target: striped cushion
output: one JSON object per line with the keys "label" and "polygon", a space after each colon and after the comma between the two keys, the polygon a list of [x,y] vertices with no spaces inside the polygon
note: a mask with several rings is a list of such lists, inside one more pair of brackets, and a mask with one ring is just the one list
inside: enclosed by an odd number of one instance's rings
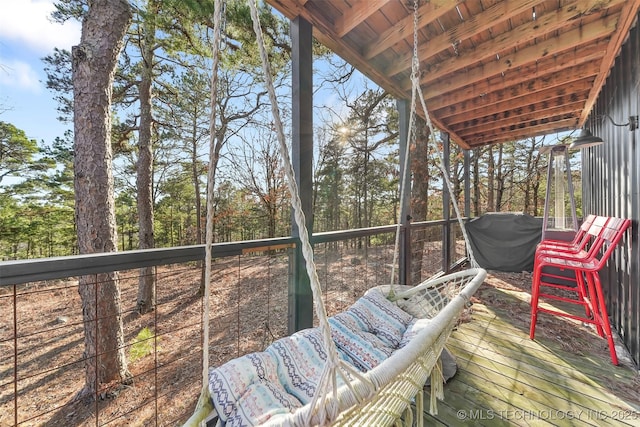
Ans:
{"label": "striped cushion", "polygon": [[397,348],[408,325],[414,318],[387,299],[385,295],[378,289],[373,288],[367,291],[348,311],[353,314],[359,322],[362,329],[375,335],[389,346]]}
{"label": "striped cushion", "polygon": [[302,405],[296,398],[288,393],[278,380],[276,362],[272,355],[263,352],[249,354],[230,361],[223,365],[210,371],[209,378],[209,388],[212,400],[222,423],[226,426],[251,426],[263,423],[267,421],[275,421],[279,415],[289,414]]}
{"label": "striped cushion", "polygon": [[362,371],[368,371],[376,366],[391,355],[395,348],[388,345],[374,334],[363,330],[360,326],[359,320],[348,310],[335,316],[328,318],[332,328],[332,337],[337,347],[343,351],[349,358],[352,364]]}
{"label": "striped cushion", "polygon": [[413,321],[413,317],[388,300],[380,290],[375,288],[370,290],[347,310],[329,319],[332,329],[332,336],[338,348],[348,355],[354,365],[363,371],[369,371],[391,355],[399,346],[408,324]]}
{"label": "striped cushion", "polygon": [[[327,358],[326,350],[319,329],[314,328],[300,331],[290,336],[276,341],[265,350],[272,355],[278,366],[277,371],[280,383],[282,383],[287,392],[293,395],[304,404],[309,403],[313,397]],[[342,378],[338,377],[338,386],[343,384]],[[348,358],[343,354],[344,359]]]}

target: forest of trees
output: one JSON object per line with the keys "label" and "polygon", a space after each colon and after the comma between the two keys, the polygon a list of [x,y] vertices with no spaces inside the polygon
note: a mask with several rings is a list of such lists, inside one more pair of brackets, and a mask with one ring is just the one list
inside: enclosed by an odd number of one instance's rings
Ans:
{"label": "forest of trees", "polygon": [[[124,38],[113,89],[111,134],[118,250],[197,244],[202,243],[210,123],[210,9],[206,9],[207,2],[181,2],[149,0],[136,10]],[[314,161],[314,232],[395,223],[397,214],[398,129],[395,100],[329,52],[316,45],[316,149]],[[227,1],[227,5],[216,124],[215,241],[229,241],[289,235],[290,231],[290,209],[255,48],[250,47],[253,39],[249,15],[241,1]],[[73,130],[51,142],[28,139],[29,131],[4,122],[0,112],[0,259],[34,258],[78,253],[77,226],[74,211],[74,171]],[[545,138],[536,138],[477,149],[472,152],[472,216],[492,211],[515,211],[538,215],[542,213],[546,160],[537,153]],[[282,101],[280,107],[286,117],[290,93],[288,21],[263,7],[263,18]],[[441,184],[432,147],[414,148],[413,156],[417,158],[414,187],[427,210],[417,217],[441,219]],[[58,49],[43,59],[51,94],[58,102],[61,122],[73,123],[71,52]],[[54,19],[80,19],[87,10],[83,0],[60,1]],[[451,159],[453,183],[462,198],[462,152],[453,145]],[[332,104],[324,104],[326,94],[331,93]]]}
{"label": "forest of trees", "polygon": [[[23,131],[0,121],[0,145],[4,148],[0,161],[0,257],[5,260],[76,254],[77,250],[73,189],[72,154],[69,141],[62,138],[49,145],[30,140]],[[320,130],[314,170],[314,232],[396,223],[398,196],[398,164],[396,131],[386,129],[376,136],[374,127],[348,137],[340,133],[338,125]],[[244,137],[221,153],[223,163],[216,188],[216,241],[232,241],[290,235],[290,208],[274,137],[267,128],[256,132],[254,137]],[[203,243],[204,193],[207,170],[203,153],[208,133],[202,128],[203,136],[192,135],[178,141],[156,139],[153,167],[153,224],[156,248]],[[542,215],[547,159],[536,152],[542,144],[540,138],[472,150],[471,159],[472,183],[471,216],[494,211],[526,212],[532,215]],[[135,169],[137,150],[133,147],[116,154],[116,218],[118,233],[118,251],[139,248],[139,232]],[[428,206],[424,219],[442,219],[440,175],[433,152],[426,152],[430,170],[421,169],[415,184]],[[462,201],[462,155],[456,146],[452,146],[452,177]],[[21,176],[21,181],[11,183],[10,176]],[[394,101],[385,97],[388,108],[393,108]],[[376,147],[377,142],[393,136],[391,140]],[[578,192],[580,182],[573,181]],[[395,125],[385,121],[384,126]]]}

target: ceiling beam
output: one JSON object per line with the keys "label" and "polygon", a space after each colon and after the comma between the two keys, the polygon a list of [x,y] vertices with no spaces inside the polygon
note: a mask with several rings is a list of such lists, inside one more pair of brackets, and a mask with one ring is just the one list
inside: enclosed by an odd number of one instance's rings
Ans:
{"label": "ceiling beam", "polygon": [[556,12],[550,12],[546,13],[534,21],[521,25],[506,33],[497,36],[493,39],[477,46],[472,50],[461,52],[459,56],[453,57],[434,65],[431,69],[426,71],[420,81],[421,85],[427,85],[449,74],[471,66],[479,61],[495,58],[498,53],[518,46],[549,33],[571,25],[572,21],[584,14],[592,12],[596,6],[601,5],[603,1],[607,1],[607,4],[624,2],[626,0],[580,0],[565,5]]}
{"label": "ceiling beam", "polygon": [[549,109],[562,106],[566,104],[579,104],[584,105],[588,95],[588,87],[582,91],[558,96],[546,97],[540,101],[526,105],[510,106],[513,108],[479,113],[485,115],[471,116],[467,113],[463,113],[448,117],[446,120],[447,127],[455,130],[460,127],[467,128],[495,121],[499,121],[520,116],[528,113],[539,112],[544,112]]}
{"label": "ceiling beam", "polygon": [[335,23],[335,32],[338,37],[342,38],[352,30],[392,0],[368,0],[366,1],[354,2],[350,10],[339,17]]}
{"label": "ceiling beam", "polygon": [[[368,60],[371,59],[400,42],[412,36],[414,29],[414,17],[412,12],[406,17],[396,23],[369,44],[363,51],[363,57]],[[422,28],[433,22],[454,8],[460,3],[466,0],[431,0],[419,6],[418,13],[418,28]]]}
{"label": "ceiling beam", "polygon": [[[473,16],[468,20],[433,38],[423,43],[419,42],[418,51],[418,57],[421,62],[425,61],[444,51],[451,49],[453,45],[472,37],[479,32],[487,30],[502,22],[506,21],[517,15],[527,11],[531,12],[533,7],[540,3],[542,0],[508,0],[506,1],[497,3],[487,9],[480,14]],[[392,76],[411,68],[412,52],[410,51],[394,60],[394,64],[386,70],[387,75]]]}
{"label": "ceiling beam", "polygon": [[507,130],[503,132],[492,132],[484,134],[480,134],[476,135],[472,138],[467,139],[466,142],[471,146],[491,144],[519,140],[530,137],[571,130],[577,128],[577,118],[572,118],[554,121],[547,119],[542,119],[540,123],[526,126],[516,130]]}
{"label": "ceiling beam", "polygon": [[474,105],[478,108],[485,108],[492,104],[499,102],[506,99],[515,98],[522,96],[535,96],[536,92],[542,91],[550,88],[565,85],[573,81],[579,81],[596,75],[599,70],[599,63],[595,61],[587,64],[584,64],[569,68],[565,70],[547,75],[543,78],[528,80],[503,89],[487,93],[479,93],[472,99],[461,101],[450,95],[446,95],[430,100],[427,104],[429,108],[433,111],[445,108],[450,105],[459,105],[463,106],[462,110],[466,110],[465,106]]}
{"label": "ceiling beam", "polygon": [[465,149],[472,149],[471,145],[468,144],[466,140],[465,140],[454,132],[448,129],[440,124],[438,124],[437,120],[432,118],[432,122],[436,123],[436,127],[442,131],[447,133],[449,136],[449,138],[462,148]]}
{"label": "ceiling beam", "polygon": [[[461,90],[447,94],[449,104],[457,104],[474,98],[480,95],[503,90],[521,83],[536,79],[545,79],[556,73],[572,69],[577,69],[576,67],[588,63],[596,61],[602,58],[604,52],[600,49],[604,43],[596,43],[585,47],[589,51],[578,55],[573,52],[568,52],[560,56],[518,69],[512,70],[504,75],[499,75],[471,86],[466,87]],[[426,101],[433,105],[433,99]]]}
{"label": "ceiling beam", "polygon": [[[510,78],[525,78],[523,74],[532,71],[537,74],[542,73],[548,73],[603,57],[608,41],[604,40],[597,40],[611,34],[615,29],[615,21],[608,20],[607,24],[597,21],[585,25],[586,31],[581,28],[576,29],[537,44],[527,47],[512,54],[504,56],[494,62],[485,64],[436,82],[423,89],[425,99],[430,99],[441,95],[488,79],[495,76],[504,75]],[[518,69],[529,64],[527,69]]]}
{"label": "ceiling beam", "polygon": [[520,108],[524,108],[533,103],[542,102],[541,100],[549,100],[559,98],[563,100],[571,100],[582,99],[586,101],[584,97],[581,98],[577,95],[587,93],[591,89],[592,79],[587,79],[583,81],[574,82],[558,87],[553,87],[536,93],[536,100],[531,100],[528,93],[515,98],[508,98],[502,101],[489,105],[484,105],[480,103],[471,102],[460,106],[452,106],[447,109],[442,110],[436,115],[445,123],[450,123],[450,121],[455,123],[473,118],[515,110]]}
{"label": "ceiling beam", "polygon": [[519,114],[512,114],[502,120],[495,120],[476,125],[469,126],[459,125],[450,127],[451,130],[454,131],[463,138],[471,137],[475,134],[489,132],[498,129],[503,129],[508,127],[510,123],[513,123],[516,117],[518,122],[531,123],[538,119],[542,116],[547,117],[551,117],[568,116],[578,118],[584,106],[584,101],[580,101],[572,104],[552,107],[545,109],[541,108],[535,111],[529,111]]}

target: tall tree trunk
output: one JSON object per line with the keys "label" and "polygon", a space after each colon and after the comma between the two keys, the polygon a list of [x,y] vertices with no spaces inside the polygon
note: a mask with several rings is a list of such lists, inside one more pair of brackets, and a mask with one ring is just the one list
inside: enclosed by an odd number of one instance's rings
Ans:
{"label": "tall tree trunk", "polygon": [[[423,221],[427,220],[428,208],[428,199],[429,183],[431,178],[429,172],[429,153],[428,140],[429,130],[422,119],[416,118],[417,122],[416,127],[416,138],[415,145],[411,154],[411,171],[413,175],[413,184],[411,190],[411,213],[414,221]],[[412,231],[410,283],[415,284],[422,282],[422,263],[424,251],[424,247],[427,239],[427,230],[421,229]]]}
{"label": "tall tree trunk", "polygon": [[472,165],[473,169],[473,202],[474,216],[477,217],[481,215],[481,202],[480,179],[480,173],[479,160],[481,153],[481,149],[477,148],[473,150],[473,161]]}
{"label": "tall tree trunk", "polygon": [[543,170],[541,170],[539,166],[541,159],[541,155],[537,154],[534,158],[534,162],[532,168],[534,172],[533,179],[532,193],[533,205],[532,215],[535,216],[539,215],[539,200],[540,200],[538,196],[540,191],[541,181]]}
{"label": "tall tree trunk", "polygon": [[495,205],[494,200],[495,190],[495,161],[493,155],[493,146],[489,146],[488,153],[488,158],[487,181],[487,208],[489,211],[493,211]]}
{"label": "tall tree trunk", "polygon": [[[153,71],[156,26],[155,19],[157,12],[157,6],[155,0],[150,0],[148,4],[147,12],[144,17],[143,27],[143,38],[141,42],[142,60],[141,80],[139,84],[140,124],[138,139],[138,151],[137,174],[136,178],[139,237],[139,249],[147,249],[155,247],[154,236],[154,220],[153,197],[153,155],[152,132],[153,123],[152,106],[152,93]],[[155,267],[140,268],[137,301],[137,308],[139,313],[143,314],[152,310],[155,303]]]}
{"label": "tall tree trunk", "polygon": [[370,152],[368,148],[369,139],[368,135],[369,127],[369,121],[365,119],[365,130],[364,128],[365,136],[364,145],[365,149],[364,153],[363,172],[363,201],[364,213],[363,223],[364,227],[370,227],[370,214],[368,204],[368,200],[369,196],[368,192]]}
{"label": "tall tree trunk", "polygon": [[462,158],[461,153],[458,146],[453,146],[451,152],[452,150],[451,167],[452,173],[451,180],[453,189],[452,202],[459,206],[462,213],[462,207],[460,206],[460,202],[462,198],[462,194],[463,190],[460,169],[463,167],[461,163]]}
{"label": "tall tree trunk", "polygon": [[527,147],[526,156],[527,154],[526,163],[526,176],[529,178],[525,180],[524,203],[524,207],[523,211],[528,214],[535,214],[532,211],[532,201],[531,197],[533,188],[533,183],[532,179],[535,175],[535,172],[532,167],[533,164],[534,152],[536,146],[535,142],[535,138],[530,138],[531,144]]}
{"label": "tall tree trunk", "polygon": [[[194,187],[196,215],[196,244],[199,245],[203,243],[202,211],[201,200],[200,177],[198,163],[197,127],[197,117],[194,113],[191,132],[191,173],[192,183]],[[205,271],[205,264],[203,260],[199,260],[196,265],[201,270],[201,278],[199,290],[199,295],[204,295]],[[214,234],[214,241],[215,239],[215,230],[213,230]]]}
{"label": "tall tree trunk", "polygon": [[194,115],[191,132],[191,177],[194,188],[196,215],[196,244],[199,245],[203,243],[202,211],[201,200],[200,177],[200,171],[198,165],[198,135],[196,114]]}
{"label": "tall tree trunk", "polygon": [[[75,210],[79,250],[81,254],[117,251],[117,241],[112,164],[111,137],[111,109],[112,87],[118,57],[131,16],[131,9],[127,0],[96,0],[89,3],[89,9],[83,21],[81,43],[72,49],[72,60],[74,107],[74,168]],[[79,281],[79,291],[82,303],[85,337],[85,363],[86,383],[80,395],[95,395],[101,385],[114,381],[122,381],[130,378],[126,362],[118,280],[117,273],[82,276]]]}
{"label": "tall tree trunk", "polygon": [[495,166],[496,186],[496,192],[494,212],[499,212],[501,211],[504,195],[505,184],[505,180],[503,162],[503,144],[499,144],[498,149],[498,160]]}
{"label": "tall tree trunk", "polygon": [[[209,167],[213,168],[213,171],[211,175],[211,182],[206,185],[211,184],[215,189],[217,166],[219,162],[221,149],[224,146],[227,127],[225,123],[223,123],[216,129],[216,133],[213,158],[209,162]],[[200,286],[198,292],[198,296],[203,296],[205,288],[205,263],[203,262],[201,266],[201,277]],[[207,194],[209,194],[209,191],[207,187]],[[198,193],[195,197],[199,197]],[[208,203],[213,201],[207,201]]]}

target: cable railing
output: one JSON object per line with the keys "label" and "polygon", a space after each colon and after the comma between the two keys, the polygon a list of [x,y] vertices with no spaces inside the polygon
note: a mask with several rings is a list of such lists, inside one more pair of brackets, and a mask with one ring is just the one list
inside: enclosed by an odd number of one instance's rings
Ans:
{"label": "cable railing", "polygon": [[[0,262],[0,425],[161,425],[178,425],[190,416],[201,387],[202,299],[199,294],[202,277],[203,246],[184,247],[4,262]],[[216,244],[213,248],[213,275],[210,298],[210,366],[216,366],[240,355],[260,350],[289,333],[292,267],[297,242],[292,237]],[[395,226],[315,234],[312,239],[325,302],[331,314],[344,310],[369,288],[389,283],[392,268]],[[87,364],[99,372],[103,358],[115,351],[122,351],[126,357],[129,380],[103,384],[88,398],[78,394],[84,384]],[[121,303],[119,313],[104,315],[97,313],[89,322],[84,318],[79,286],[89,286],[97,290],[108,284],[116,275]],[[435,274],[442,263],[442,252],[435,236],[442,235],[443,222],[434,221],[413,226],[412,236],[421,235],[415,230],[423,230],[423,277]],[[119,348],[102,349],[92,353],[86,351],[84,341],[88,329],[100,334],[100,328],[117,324],[121,318],[125,343]],[[150,312],[138,314],[137,291],[142,267],[152,267],[157,295]]]}

